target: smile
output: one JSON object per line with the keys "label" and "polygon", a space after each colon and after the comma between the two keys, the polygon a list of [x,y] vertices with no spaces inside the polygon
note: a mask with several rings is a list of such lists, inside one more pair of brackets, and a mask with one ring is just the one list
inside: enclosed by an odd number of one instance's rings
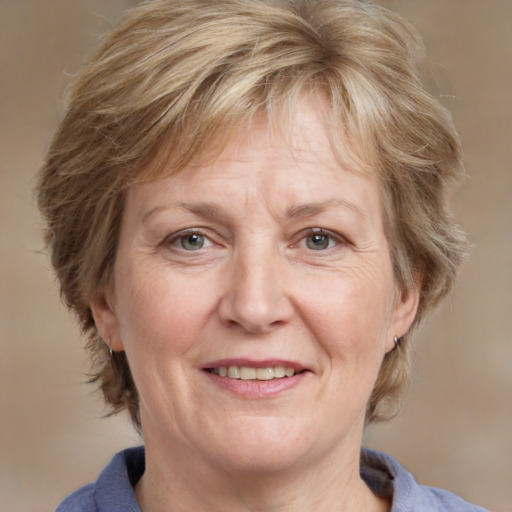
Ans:
{"label": "smile", "polygon": [[250,380],[255,380],[266,381],[291,377],[295,374],[295,370],[290,367],[280,366],[258,367],[238,366],[233,365],[229,366],[222,366],[207,370],[217,375],[231,379]]}

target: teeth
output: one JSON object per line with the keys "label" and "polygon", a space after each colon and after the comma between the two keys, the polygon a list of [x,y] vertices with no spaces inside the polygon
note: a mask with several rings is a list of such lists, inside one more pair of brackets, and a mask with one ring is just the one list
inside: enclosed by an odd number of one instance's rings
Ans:
{"label": "teeth", "polygon": [[274,377],[279,378],[285,377],[286,373],[285,367],[279,366],[275,367],[274,368]]}
{"label": "teeth", "polygon": [[228,369],[228,377],[231,378],[236,379],[240,378],[240,372],[239,367],[235,366],[230,366]]}
{"label": "teeth", "polygon": [[211,370],[217,375],[234,379],[249,380],[270,380],[292,376],[296,373],[293,368],[281,366],[256,368],[243,366],[231,366],[227,367],[221,367]]}
{"label": "teeth", "polygon": [[274,372],[273,368],[269,367],[271,368],[257,368],[256,371],[256,379],[259,380],[270,380],[274,378]]}
{"label": "teeth", "polygon": [[240,367],[240,379],[243,380],[252,380],[256,379],[256,369],[252,367],[242,367],[244,366]]}

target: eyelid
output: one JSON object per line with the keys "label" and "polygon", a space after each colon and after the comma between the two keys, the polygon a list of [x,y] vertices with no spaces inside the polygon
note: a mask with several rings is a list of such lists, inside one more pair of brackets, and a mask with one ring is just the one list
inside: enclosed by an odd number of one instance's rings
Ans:
{"label": "eyelid", "polygon": [[162,243],[175,249],[185,252],[196,252],[194,251],[186,251],[185,249],[177,247],[175,243],[184,237],[196,234],[201,236],[205,238],[208,242],[207,247],[214,245],[214,242],[209,234],[205,229],[198,227],[193,227],[180,230],[165,237]]}
{"label": "eyelid", "polygon": [[[291,245],[296,246],[309,237],[313,235],[324,235],[336,242],[336,246],[343,246],[350,245],[350,241],[344,236],[334,231],[325,228],[315,227],[311,227],[303,230],[297,235],[297,242]],[[335,249],[335,247],[321,251],[317,252],[326,252]]]}

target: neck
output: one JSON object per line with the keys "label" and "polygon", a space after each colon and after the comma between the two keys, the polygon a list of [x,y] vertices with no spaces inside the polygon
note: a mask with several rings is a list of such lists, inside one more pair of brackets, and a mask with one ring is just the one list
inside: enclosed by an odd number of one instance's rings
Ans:
{"label": "neck", "polygon": [[314,510],[320,512],[364,510],[368,512],[386,512],[390,510],[389,503],[374,495],[359,476],[359,448],[338,453],[333,452],[317,461],[308,461],[290,468],[270,472],[253,470],[245,471],[231,471],[208,461],[196,460],[193,453],[181,453],[174,444],[171,450],[163,450],[161,443],[146,442],[146,471],[134,490],[142,512],[183,512],[193,510],[199,512],[298,512]]}

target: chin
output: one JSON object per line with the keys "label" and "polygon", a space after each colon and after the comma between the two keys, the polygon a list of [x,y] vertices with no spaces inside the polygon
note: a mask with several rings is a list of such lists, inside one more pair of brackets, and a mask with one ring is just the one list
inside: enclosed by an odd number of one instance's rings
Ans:
{"label": "chin", "polygon": [[[265,473],[269,474],[287,470],[299,465],[306,459],[315,452],[315,440],[318,439],[311,428],[300,428],[296,425],[290,425],[290,421],[284,423],[282,418],[244,418],[237,422],[236,428],[226,429],[222,440],[213,451],[216,452],[214,458],[227,471],[235,471],[239,473]],[[213,446],[210,445],[210,454]]]}
{"label": "chin", "polygon": [[245,474],[250,475],[270,475],[291,470],[295,467],[299,467],[303,458],[302,450],[298,447],[293,447],[288,450],[283,448],[281,443],[269,444],[264,448],[256,446],[238,445],[233,447],[228,456],[224,456],[220,465],[225,471],[237,473],[239,475]]}

